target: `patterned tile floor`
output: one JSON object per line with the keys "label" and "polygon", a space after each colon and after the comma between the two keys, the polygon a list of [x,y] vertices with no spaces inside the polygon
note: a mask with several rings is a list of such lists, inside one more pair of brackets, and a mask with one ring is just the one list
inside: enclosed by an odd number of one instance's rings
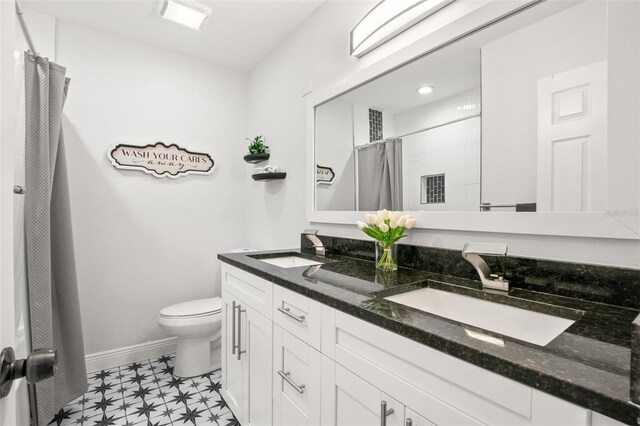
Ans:
{"label": "patterned tile floor", "polygon": [[174,355],[168,355],[157,358],[94,373],[88,374],[89,386],[88,392],[59,411],[49,425],[66,426],[76,425],[87,426],[161,426],[198,425],[240,426],[219,393],[220,389],[220,370],[198,377],[186,379],[175,377],[173,371]]}

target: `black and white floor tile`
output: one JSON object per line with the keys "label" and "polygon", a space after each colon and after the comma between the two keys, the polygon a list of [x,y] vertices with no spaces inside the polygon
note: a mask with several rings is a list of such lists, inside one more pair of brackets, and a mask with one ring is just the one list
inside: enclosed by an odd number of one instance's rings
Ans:
{"label": "black and white floor tile", "polygon": [[173,375],[174,355],[166,355],[161,357],[89,374],[89,388],[88,392],[59,411],[50,424],[58,426],[166,426],[195,425],[240,426],[220,394],[220,370],[199,377],[184,379]]}

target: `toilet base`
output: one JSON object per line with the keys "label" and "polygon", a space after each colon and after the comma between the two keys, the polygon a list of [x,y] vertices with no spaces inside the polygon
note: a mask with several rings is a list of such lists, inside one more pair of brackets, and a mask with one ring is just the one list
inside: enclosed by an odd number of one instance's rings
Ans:
{"label": "toilet base", "polygon": [[220,353],[219,338],[213,345],[211,336],[191,338],[179,338],[177,344],[174,369],[173,374],[178,377],[186,378],[204,375],[216,369],[220,368],[219,361],[219,351]]}

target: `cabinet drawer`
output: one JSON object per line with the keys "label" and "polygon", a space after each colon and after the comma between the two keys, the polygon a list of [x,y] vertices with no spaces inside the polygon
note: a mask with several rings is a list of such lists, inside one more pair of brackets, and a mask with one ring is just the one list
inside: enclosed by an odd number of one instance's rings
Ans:
{"label": "cabinet drawer", "polygon": [[252,308],[258,313],[272,320],[273,287],[272,283],[247,272],[226,264],[222,264],[222,289],[230,293]]}
{"label": "cabinet drawer", "polygon": [[321,331],[322,323],[321,319],[322,305],[315,301],[299,294],[276,285],[274,289],[273,319],[275,324],[280,325],[282,328],[317,350],[320,351],[321,347]]}
{"label": "cabinet drawer", "polygon": [[273,413],[274,425],[300,426],[305,425],[316,425],[320,424],[321,372],[321,354],[311,347],[278,326],[274,326],[274,352],[273,375]]}

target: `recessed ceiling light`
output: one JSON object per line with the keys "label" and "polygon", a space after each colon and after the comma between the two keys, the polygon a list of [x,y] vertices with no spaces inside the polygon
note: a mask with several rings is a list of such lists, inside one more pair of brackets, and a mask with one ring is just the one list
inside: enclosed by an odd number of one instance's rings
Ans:
{"label": "recessed ceiling light", "polygon": [[184,25],[193,29],[199,30],[211,13],[211,9],[204,5],[193,0],[163,0],[161,5],[160,16],[168,20]]}
{"label": "recessed ceiling light", "polygon": [[424,86],[417,89],[417,92],[422,95],[426,95],[432,93],[434,90],[435,89],[431,86]]}

